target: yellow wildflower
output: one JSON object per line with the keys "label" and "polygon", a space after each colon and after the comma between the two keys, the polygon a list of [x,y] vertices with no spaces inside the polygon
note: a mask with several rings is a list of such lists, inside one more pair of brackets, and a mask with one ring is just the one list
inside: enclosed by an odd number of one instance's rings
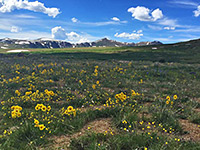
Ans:
{"label": "yellow wildflower", "polygon": [[47,109],[47,111],[50,111],[51,110],[51,106],[48,106]]}
{"label": "yellow wildflower", "polygon": [[42,130],[46,129],[45,128],[44,124],[40,124],[42,125],[39,125],[39,129]]}
{"label": "yellow wildflower", "polygon": [[21,117],[21,113],[19,111],[17,114],[17,117]]}
{"label": "yellow wildflower", "polygon": [[68,106],[68,109],[67,107],[68,112],[71,112],[73,110],[73,106]]}
{"label": "yellow wildflower", "polygon": [[170,97],[168,96],[165,98],[170,101]]}
{"label": "yellow wildflower", "polygon": [[93,89],[96,89],[96,85],[94,83],[92,86]]}
{"label": "yellow wildflower", "polygon": [[177,99],[177,95],[174,95],[173,98],[175,101]]}
{"label": "yellow wildflower", "polygon": [[47,109],[46,106],[42,106],[41,110],[44,111],[48,110]]}
{"label": "yellow wildflower", "polygon": [[39,123],[39,121],[35,119],[34,118],[34,122],[37,126]]}

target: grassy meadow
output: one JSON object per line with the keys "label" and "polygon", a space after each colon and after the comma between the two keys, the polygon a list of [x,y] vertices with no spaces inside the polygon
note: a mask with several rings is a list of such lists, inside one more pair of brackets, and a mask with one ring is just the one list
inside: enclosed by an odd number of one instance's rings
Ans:
{"label": "grassy meadow", "polygon": [[182,43],[174,45],[161,45],[154,49],[150,46],[143,47],[103,48],[85,48],[44,50],[33,49],[29,52],[20,54],[9,54],[4,50],[0,50],[0,142],[0,149],[5,150],[61,150],[65,149],[78,150],[167,150],[200,150],[200,56],[198,42],[192,41],[195,43]]}

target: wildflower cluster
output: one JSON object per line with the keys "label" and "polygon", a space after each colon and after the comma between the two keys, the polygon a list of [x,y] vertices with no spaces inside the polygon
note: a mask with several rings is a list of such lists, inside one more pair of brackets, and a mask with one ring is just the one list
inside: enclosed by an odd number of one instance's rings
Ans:
{"label": "wildflower cluster", "polygon": [[[123,120],[120,125],[121,125],[120,129],[126,132],[133,134],[141,133],[145,134],[152,140],[160,140],[160,135],[157,133],[162,133],[168,135],[174,136],[175,129],[174,129],[171,127],[168,128],[168,129],[161,123],[159,123],[159,124],[154,121],[150,122],[152,121],[131,121]],[[175,137],[175,141],[179,142],[180,140],[179,138]]]}
{"label": "wildflower cluster", "polygon": [[124,102],[125,101],[127,97],[126,94],[125,95],[122,91],[121,93],[115,95],[116,101],[117,104],[119,101]]}
{"label": "wildflower cluster", "polygon": [[141,94],[137,92],[136,92],[133,90],[131,90],[131,96],[140,96]]}
{"label": "wildflower cluster", "polygon": [[75,117],[76,115],[76,111],[77,113],[76,109],[73,108],[73,106],[68,106],[67,109],[63,108],[61,109],[61,113],[62,115],[73,116]]}
{"label": "wildflower cluster", "polygon": [[22,94],[18,91],[20,90],[16,90],[15,93],[19,96]]}
{"label": "wildflower cluster", "polygon": [[11,117],[14,118],[19,117],[17,118],[21,117],[22,114],[21,113],[22,107],[21,107],[17,105],[16,106],[12,106],[11,108],[12,112],[11,113]]}
{"label": "wildflower cluster", "polygon": [[44,91],[46,95],[47,94],[49,96],[54,96],[56,94],[52,91],[48,91],[47,89]]}
{"label": "wildflower cluster", "polygon": [[41,131],[45,129],[45,128],[44,124],[39,124],[40,122],[36,119],[34,119],[34,125],[35,123],[34,127],[38,127]]}
{"label": "wildflower cluster", "polygon": [[47,106],[47,108],[45,105],[41,104],[37,104],[35,107],[35,109],[36,111],[41,110],[44,112],[47,111],[49,112],[51,110],[51,106]]}
{"label": "wildflower cluster", "polygon": [[93,74],[94,76],[98,76],[98,66],[95,66],[95,69]]}
{"label": "wildflower cluster", "polygon": [[105,105],[104,103],[104,106],[109,107],[113,107],[118,106],[124,108],[126,106],[130,107],[130,109],[131,107],[133,111],[139,111],[139,107],[142,107],[138,105],[138,101],[142,102],[140,101],[142,101],[142,97],[140,97],[144,95],[142,94],[138,94],[140,93],[133,91],[135,90],[131,90],[131,94],[127,94],[127,92],[121,92],[115,95],[115,99],[113,100],[112,98],[108,98],[108,100],[107,100]]}
{"label": "wildflower cluster", "polygon": [[168,97],[167,95],[166,100],[166,104],[168,105],[169,104],[173,105],[174,104],[174,100],[176,100],[178,98],[177,95],[174,95],[172,100],[169,95]]}

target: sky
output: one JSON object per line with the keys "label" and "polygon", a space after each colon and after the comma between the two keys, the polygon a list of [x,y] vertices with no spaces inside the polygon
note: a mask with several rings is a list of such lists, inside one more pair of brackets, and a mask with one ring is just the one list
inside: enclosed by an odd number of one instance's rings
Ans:
{"label": "sky", "polygon": [[200,1],[196,0],[136,0],[39,0],[37,1],[33,0],[0,0],[0,38],[29,39],[29,40],[41,38],[49,39],[62,40],[73,43],[90,42],[105,38],[118,41],[125,42],[156,41],[160,41],[164,43],[172,43],[200,38]]}

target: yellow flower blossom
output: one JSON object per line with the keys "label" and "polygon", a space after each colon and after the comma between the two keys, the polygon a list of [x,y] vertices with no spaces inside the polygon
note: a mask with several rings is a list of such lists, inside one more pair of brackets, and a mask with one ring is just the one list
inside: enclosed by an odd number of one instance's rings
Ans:
{"label": "yellow flower blossom", "polygon": [[96,85],[94,83],[92,86],[93,89],[96,89]]}
{"label": "yellow flower blossom", "polygon": [[47,111],[50,111],[51,110],[51,106],[48,106],[47,109]]}
{"label": "yellow flower blossom", "polygon": [[68,106],[68,109],[67,107],[68,112],[71,112],[73,110],[73,106]]}
{"label": "yellow flower blossom", "polygon": [[175,100],[178,98],[177,95],[174,95],[173,98]]}
{"label": "yellow flower blossom", "polygon": [[39,123],[40,122],[36,119],[34,119],[34,122],[37,126]]}
{"label": "yellow flower blossom", "polygon": [[17,117],[21,117],[21,113],[19,111],[17,114]]}
{"label": "yellow flower blossom", "polygon": [[47,109],[46,106],[42,106],[41,110],[44,111],[48,110]]}
{"label": "yellow flower blossom", "polygon": [[170,101],[170,97],[168,96],[165,98]]}
{"label": "yellow flower blossom", "polygon": [[40,124],[42,125],[39,125],[39,129],[42,130],[46,129],[45,128],[44,124]]}

